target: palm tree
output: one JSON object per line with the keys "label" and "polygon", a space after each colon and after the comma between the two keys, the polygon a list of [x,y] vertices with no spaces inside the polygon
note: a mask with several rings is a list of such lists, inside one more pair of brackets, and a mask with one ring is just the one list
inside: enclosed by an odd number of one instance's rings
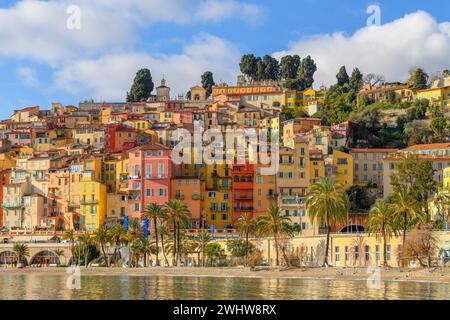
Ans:
{"label": "palm tree", "polygon": [[75,236],[75,231],[73,230],[68,230],[63,234],[62,239],[65,240],[69,240],[71,245],[71,252],[73,258],[74,256],[74,249],[76,237]]}
{"label": "palm tree", "polygon": [[153,225],[155,234],[156,244],[156,257],[157,265],[159,265],[159,256],[158,235],[158,220],[160,219],[164,219],[166,214],[165,210],[164,209],[161,205],[154,203],[153,203],[148,206],[146,210],[141,217],[149,219],[151,221],[153,221]]}
{"label": "palm tree", "polygon": [[341,185],[332,181],[327,178],[323,178],[311,186],[310,193],[306,201],[305,205],[308,212],[309,219],[316,222],[318,224],[323,223],[327,230],[327,235],[323,266],[328,266],[328,255],[330,238],[331,226],[340,223],[345,223],[349,209],[350,203],[347,194]]}
{"label": "palm tree", "polygon": [[164,237],[169,235],[169,233],[167,229],[164,225],[162,225],[158,227],[158,232],[160,236],[161,240],[162,253],[165,260],[165,264],[168,266],[169,264],[165,249]]}
{"label": "palm tree", "polygon": [[208,233],[204,231],[203,231],[199,234],[197,234],[193,236],[194,246],[195,250],[201,252],[201,262],[203,268],[205,265],[205,251],[207,246],[212,240],[212,236]]}
{"label": "palm tree", "polygon": [[107,245],[111,240],[111,238],[108,230],[105,224],[96,229],[93,235],[92,239],[95,243],[99,244],[101,250],[106,264],[106,267],[109,267],[109,260],[108,255],[106,251],[106,247]]}
{"label": "palm tree", "polygon": [[[276,265],[279,266],[279,237],[283,234],[291,236],[292,232],[292,228],[290,227],[291,221],[289,217],[282,215],[280,210],[275,203],[272,203],[267,210],[266,214],[257,218],[257,227],[258,233],[264,236],[273,236],[274,238],[276,250]],[[287,261],[286,256],[284,256],[286,263]],[[284,255],[284,249],[283,252]]]}
{"label": "palm tree", "polygon": [[57,257],[61,265],[61,257],[63,257],[64,256],[65,258],[64,250],[62,249],[57,249],[53,250],[54,253]]}
{"label": "palm tree", "polygon": [[18,242],[14,244],[13,248],[13,252],[17,255],[18,259],[18,264],[22,264],[22,261],[24,261],[26,257],[29,257],[29,249],[27,245],[23,242]]}
{"label": "palm tree", "polygon": [[420,203],[414,198],[409,188],[407,187],[400,187],[395,191],[390,200],[394,213],[394,217],[397,219],[403,218],[403,248],[406,241],[406,233],[408,226],[408,219],[413,218],[419,218],[423,221],[424,215],[421,209]]}
{"label": "palm tree", "polygon": [[180,200],[176,199],[170,199],[165,205],[165,209],[167,213],[167,222],[173,226],[174,245],[173,256],[173,265],[177,265],[180,257],[180,252],[181,242],[180,231],[181,227],[186,227],[191,216],[190,212],[186,204],[183,204]]}
{"label": "palm tree", "polygon": [[78,236],[78,241],[79,241],[81,246],[83,247],[85,264],[85,268],[87,268],[88,264],[88,260],[89,246],[91,245],[92,241],[91,236],[87,233],[85,233]]}
{"label": "palm tree", "polygon": [[245,212],[236,222],[236,226],[238,231],[242,234],[242,233],[245,234],[246,244],[245,265],[246,266],[247,266],[248,260],[249,238],[249,234],[255,231],[256,227],[256,225],[255,220],[251,219],[249,215]]}
{"label": "palm tree", "polygon": [[110,242],[112,244],[114,244],[114,263],[118,262],[117,261],[117,248],[120,244],[124,233],[124,229],[122,225],[120,224],[116,224],[109,230]]}
{"label": "palm tree", "polygon": [[393,207],[385,200],[379,199],[375,203],[370,210],[367,224],[369,236],[375,234],[378,241],[381,237],[383,241],[383,262],[384,266],[388,266],[386,253],[387,251],[387,241],[393,236],[397,236],[398,232],[395,219]]}

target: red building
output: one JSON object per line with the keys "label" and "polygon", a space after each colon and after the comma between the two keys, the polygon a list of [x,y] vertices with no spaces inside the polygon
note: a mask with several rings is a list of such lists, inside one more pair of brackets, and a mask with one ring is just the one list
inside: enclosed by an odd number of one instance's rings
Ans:
{"label": "red building", "polygon": [[0,171],[0,228],[3,227],[3,186],[10,184],[11,170],[9,169],[6,170]]}
{"label": "red building", "polygon": [[120,125],[118,124],[111,124],[113,125],[109,125],[105,126],[105,149],[107,150],[111,150],[111,151],[115,150],[116,146],[116,133]]}
{"label": "red building", "polygon": [[170,193],[171,179],[174,173],[174,166],[170,156],[171,150],[163,145],[157,144],[147,144],[132,149],[128,151],[129,159],[129,189],[132,193],[129,201],[131,216],[136,218],[140,218],[141,214],[150,203],[165,204],[170,198]]}
{"label": "red building", "polygon": [[240,218],[243,214],[247,213],[251,219],[253,217],[254,211],[253,200],[254,178],[254,165],[250,164],[245,164],[243,165],[233,165],[232,174],[233,183],[232,184],[232,199],[233,209],[232,218],[233,222]]}

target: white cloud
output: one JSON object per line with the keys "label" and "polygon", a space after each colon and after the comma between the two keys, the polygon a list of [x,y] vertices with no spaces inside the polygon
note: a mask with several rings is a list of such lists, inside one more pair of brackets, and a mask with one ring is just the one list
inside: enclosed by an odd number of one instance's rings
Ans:
{"label": "white cloud", "polygon": [[95,99],[112,100],[123,100],[130,87],[135,74],[138,69],[146,67],[151,70],[155,87],[159,85],[159,81],[164,73],[169,85],[173,88],[172,95],[183,94],[193,85],[200,82],[200,75],[207,70],[212,71],[216,82],[223,81],[233,81],[236,74],[240,55],[237,49],[230,43],[220,38],[205,34],[199,34],[192,43],[184,47],[182,53],[171,55],[153,55],[145,53],[108,54],[96,59],[82,59],[55,72],[55,87],[74,93],[85,90],[93,93]]}
{"label": "white cloud", "polygon": [[265,17],[265,13],[263,8],[254,4],[247,3],[243,3],[232,0],[207,0],[200,4],[197,15],[201,20],[217,22],[234,17],[238,17],[243,20],[248,22],[253,25],[261,24]]}
{"label": "white cloud", "polygon": [[381,26],[375,26],[365,27],[348,36],[342,33],[326,34],[304,39],[291,43],[288,50],[274,53],[278,59],[286,54],[299,54],[302,58],[309,54],[315,60],[318,68],[315,78],[315,85],[325,84],[330,85],[336,82],[335,76],[340,66],[345,65],[349,73],[356,66],[364,73],[371,73],[384,74],[387,81],[403,81],[407,79],[409,69],[418,66],[425,68],[430,74],[437,71],[450,67],[450,22],[438,24],[432,16],[425,12],[419,11]]}
{"label": "white cloud", "polygon": [[[253,23],[260,18],[261,10],[259,6],[236,0],[225,0],[225,8],[220,0],[65,0],[55,0],[51,1],[35,0],[20,0],[14,7],[0,8],[0,55],[30,57],[49,64],[53,66],[80,57],[84,58],[97,56],[106,52],[118,52],[136,43],[136,33],[141,28],[146,28],[156,22],[168,22],[178,24],[190,24],[208,22],[217,22],[232,18],[236,18]],[[67,21],[70,16],[67,12],[67,8],[72,5],[79,6],[81,13],[81,28],[77,30],[68,30]],[[224,12],[218,14],[211,18],[207,15],[209,7],[214,8],[222,8]]]}
{"label": "white cloud", "polygon": [[17,69],[17,73],[22,82],[28,86],[33,87],[35,87],[39,85],[39,81],[36,74],[35,70],[31,68],[27,67],[21,67]]}

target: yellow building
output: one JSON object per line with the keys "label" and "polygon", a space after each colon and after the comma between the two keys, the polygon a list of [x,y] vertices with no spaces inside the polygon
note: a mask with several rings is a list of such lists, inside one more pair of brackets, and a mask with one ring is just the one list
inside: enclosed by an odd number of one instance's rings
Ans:
{"label": "yellow building", "polygon": [[334,180],[340,184],[345,188],[349,188],[353,185],[353,181],[354,173],[353,174],[354,167],[354,163],[353,158],[350,154],[336,150],[334,149],[331,163],[326,164],[327,174],[329,178]]}
{"label": "yellow building", "polygon": [[315,149],[313,149],[309,151],[310,156],[309,161],[309,170],[310,184],[313,184],[317,182],[321,179],[326,177],[325,163],[324,156],[321,150]]}
{"label": "yellow building", "polygon": [[224,228],[232,223],[231,201],[232,191],[232,166],[227,164],[205,164],[204,170],[205,184],[204,209],[207,226],[214,225],[218,228]]}
{"label": "yellow building", "polygon": [[96,181],[92,171],[83,171],[80,186],[80,205],[81,225],[84,230],[89,231],[94,231],[106,222],[107,208],[107,200],[106,185],[100,182]]}
{"label": "yellow building", "polygon": [[449,107],[450,93],[450,75],[444,75],[441,79],[435,80],[431,87],[432,88],[417,91],[416,95],[417,99],[425,99],[429,100],[431,106],[436,106],[440,108],[445,110]]}

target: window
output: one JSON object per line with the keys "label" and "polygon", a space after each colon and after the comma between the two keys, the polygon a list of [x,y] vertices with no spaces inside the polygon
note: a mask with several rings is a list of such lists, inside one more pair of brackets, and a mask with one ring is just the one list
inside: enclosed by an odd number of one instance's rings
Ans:
{"label": "window", "polygon": [[211,214],[211,220],[216,220],[216,214]]}
{"label": "window", "polygon": [[367,263],[370,259],[370,248],[367,244],[365,247],[365,260]]}
{"label": "window", "polygon": [[344,251],[345,257],[345,261],[348,261],[349,259],[349,253],[348,246],[345,246],[344,249],[345,253]]}
{"label": "window", "polygon": [[360,250],[359,246],[355,246],[354,251],[354,257],[355,261],[359,261],[360,257]]}
{"label": "window", "polygon": [[363,170],[366,171],[368,170],[368,165],[369,164],[365,163],[363,165]]}
{"label": "window", "polygon": [[337,245],[335,248],[335,260],[337,263],[340,259],[339,247]]}
{"label": "window", "polygon": [[159,196],[164,196],[165,194],[165,189],[163,188],[159,188],[158,193]]}
{"label": "window", "polygon": [[380,246],[378,245],[376,245],[375,252],[375,257],[377,262],[380,261]]}
{"label": "window", "polygon": [[134,206],[134,211],[139,211],[140,210],[139,207],[140,209],[139,203],[136,203]]}
{"label": "window", "polygon": [[208,198],[215,198],[216,197],[216,193],[214,192],[208,192]]}
{"label": "window", "polygon": [[228,215],[226,214],[222,214],[221,216],[223,221],[224,221],[228,220]]}
{"label": "window", "polygon": [[146,196],[149,197],[153,195],[153,192],[152,191],[154,190],[150,189],[146,189]]}

